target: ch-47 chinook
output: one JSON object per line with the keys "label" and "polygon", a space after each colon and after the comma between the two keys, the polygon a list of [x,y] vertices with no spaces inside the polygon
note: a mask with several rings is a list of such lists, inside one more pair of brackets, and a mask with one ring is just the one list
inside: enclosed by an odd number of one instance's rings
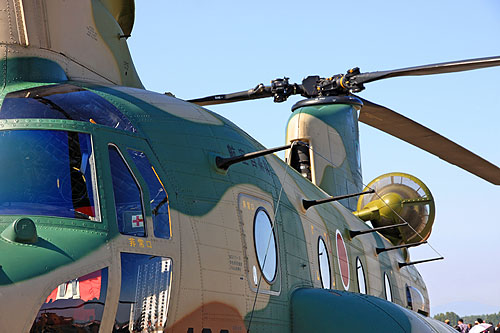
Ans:
{"label": "ch-47 chinook", "polygon": [[[290,84],[286,78],[244,92],[186,101],[144,90],[133,65],[126,43],[134,22],[133,0],[3,0],[0,15],[1,58],[0,162],[0,332],[289,332],[374,332],[454,332],[430,317],[427,288],[414,265],[428,260],[412,261],[407,248],[425,243],[430,234],[434,218],[434,201],[428,188],[414,176],[398,173],[386,174],[363,186],[359,158],[358,120],[419,147],[494,184],[500,184],[500,169],[434,132],[393,111],[353,95],[367,83],[391,77],[447,73],[500,65],[500,56],[362,74],[357,68],[329,78],[309,76],[300,84]],[[266,149],[227,119],[199,106],[266,97],[281,102],[294,93],[306,98],[294,105],[287,129],[286,146]],[[286,149],[286,161],[270,153]]]}

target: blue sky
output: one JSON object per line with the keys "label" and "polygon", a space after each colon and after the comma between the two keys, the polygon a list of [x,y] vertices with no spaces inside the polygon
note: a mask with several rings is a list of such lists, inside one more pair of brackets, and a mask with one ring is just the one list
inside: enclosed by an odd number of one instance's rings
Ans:
{"label": "blue sky", "polygon": [[[331,76],[357,66],[366,72],[471,58],[500,55],[500,2],[495,0],[457,1],[335,1],[318,0],[314,2],[296,1],[182,1],[149,0],[136,2],[136,21],[129,44],[137,70],[147,89],[159,92],[169,91],[184,99],[249,89],[262,82],[268,85],[271,79],[286,76],[293,82],[299,82],[307,75]],[[500,189],[431,155],[361,123],[360,130],[364,182],[368,183],[380,174],[393,171],[406,172],[418,177],[431,189],[436,201],[436,218],[429,242],[447,259],[439,262],[424,264],[418,267],[428,286],[432,308],[459,302],[471,303],[460,315],[473,314],[481,308],[477,304],[489,305],[500,311],[500,285],[497,277],[500,273],[500,215],[497,210]],[[396,78],[369,84],[360,96],[388,107],[438,132],[495,164],[500,165],[499,143],[500,119],[500,68],[423,77]],[[301,98],[295,97],[282,104],[274,104],[271,99],[210,107],[241,127],[267,147],[282,146],[291,106]],[[429,247],[422,246],[411,250],[412,259],[423,259],[436,256]]]}

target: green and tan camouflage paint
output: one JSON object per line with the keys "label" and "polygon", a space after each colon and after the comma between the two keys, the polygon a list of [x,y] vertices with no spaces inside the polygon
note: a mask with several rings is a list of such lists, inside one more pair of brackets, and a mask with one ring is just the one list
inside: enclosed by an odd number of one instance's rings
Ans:
{"label": "green and tan camouflage paint", "polygon": [[[398,261],[405,261],[401,252],[375,256],[374,247],[391,245],[378,234],[361,236],[349,241],[347,229],[357,230],[369,228],[339,203],[319,206],[304,212],[301,207],[301,199],[323,198],[328,195],[273,155],[260,162],[267,164],[269,172],[264,172],[250,163],[235,165],[225,175],[214,169],[210,159],[211,154],[228,156],[227,144],[247,152],[263,148],[242,131],[216,114],[170,97],[133,88],[80,84],[110,101],[130,119],[139,130],[139,135],[93,124],[62,120],[5,120],[0,124],[2,129],[23,128],[74,130],[92,133],[96,158],[102,223],[47,217],[35,217],[40,237],[62,250],[58,252],[37,245],[11,244],[1,239],[2,255],[2,296],[14,298],[27,309],[24,318],[5,315],[0,320],[0,327],[12,327],[27,331],[47,294],[60,283],[105,266],[110,268],[110,281],[102,330],[112,327],[119,290],[119,252],[133,252],[170,257],[173,261],[173,281],[168,323],[171,331],[185,332],[190,326],[199,331],[203,328],[245,330],[256,294],[250,267],[256,263],[251,230],[253,213],[260,205],[266,208],[275,222],[279,257],[278,278],[273,285],[264,283],[259,291],[252,323],[253,331],[290,331],[291,294],[299,288],[319,288],[317,254],[317,239],[321,235],[326,241],[330,256],[333,289],[343,289],[338,271],[335,238],[336,230],[340,230],[344,237],[350,262],[350,292],[356,292],[355,258],[359,256],[364,264],[370,294],[383,297],[383,271],[391,274],[395,303],[405,305],[404,287],[406,283],[418,287],[426,295],[425,287],[415,270],[409,267],[399,270],[396,266]],[[121,235],[117,232],[107,154],[107,143],[114,143],[123,150],[128,147],[144,151],[157,159],[158,171],[169,194],[173,235],[170,240],[147,237],[152,241],[153,249],[137,249],[130,246],[130,236]],[[146,210],[146,225],[151,236],[151,212]],[[4,228],[17,217],[7,216],[1,219]],[[147,186],[135,169],[141,188]],[[15,82],[16,90],[23,87],[22,82]],[[15,306],[1,310],[17,312]],[[283,191],[279,205],[277,201],[282,185]],[[241,262],[241,266],[234,265],[234,259]],[[248,202],[242,208],[242,197]],[[32,87],[35,83],[27,83],[25,87]],[[224,321],[217,320],[224,313]]]}
{"label": "green and tan camouflage paint", "polygon": [[[418,331],[441,332],[439,324],[405,309],[405,284],[415,286],[424,294],[428,311],[427,289],[414,267],[397,268],[397,263],[406,260],[400,250],[375,255],[375,246],[391,246],[388,241],[376,233],[349,239],[348,230],[368,229],[366,225],[340,203],[321,205],[304,211],[300,200],[324,198],[328,196],[323,189],[311,183],[274,155],[260,158],[255,164],[251,162],[234,165],[225,173],[214,168],[213,155],[229,156],[229,148],[246,152],[262,149],[261,145],[228,120],[207,110],[171,97],[138,89],[138,81],[126,81],[121,66],[99,71],[100,60],[111,66],[117,59],[110,50],[108,56],[96,53],[80,61],[41,47],[24,47],[18,34],[16,44],[1,43],[6,55],[1,61],[2,100],[8,92],[44,85],[66,82],[88,89],[109,101],[130,119],[139,132],[133,133],[85,122],[45,119],[0,120],[0,130],[25,129],[45,129],[91,133],[96,164],[101,223],[54,217],[31,216],[37,227],[39,242],[32,244],[14,243],[0,237],[0,313],[1,331],[28,332],[46,296],[59,284],[104,267],[109,267],[109,281],[106,302],[100,332],[112,331],[120,290],[120,252],[131,252],[173,258],[173,276],[166,332],[187,332],[190,327],[197,333],[206,327],[212,331],[245,332],[252,316],[251,332],[311,332],[334,326],[339,316],[350,322],[357,320],[359,325],[378,318],[376,331],[385,332],[394,326],[393,321],[383,321],[387,314],[396,321],[400,332]],[[151,248],[133,247],[132,237],[118,233],[107,147],[111,143],[123,150],[130,148],[144,151],[154,165],[168,192],[172,230],[172,239],[154,238],[150,208],[145,204],[145,223]],[[257,291],[250,268],[257,262],[252,236],[253,216],[258,207],[265,207],[273,219],[278,255],[278,274],[272,285],[264,281]],[[332,287],[345,302],[329,300],[330,291],[320,289],[317,243],[320,236],[325,240],[330,260]],[[349,260],[350,274],[349,290],[345,291],[339,274],[335,240],[337,230],[343,235]],[[106,9],[95,1],[56,1],[70,13],[71,4],[96,18],[103,15],[94,13]],[[364,263],[369,296],[359,296],[355,268],[356,256]],[[3,6],[23,6],[26,16],[33,15],[41,2],[3,0]],[[384,297],[383,273],[391,277],[394,305],[379,299]],[[1,232],[19,216],[0,216]],[[148,187],[129,159],[129,163],[142,189]],[[366,316],[354,310],[357,306],[366,306]],[[143,190],[144,202],[150,201],[148,191]],[[29,42],[32,38],[28,28],[24,38]],[[102,52],[112,48],[102,41]],[[334,317],[328,310],[333,308],[338,312]],[[341,308],[344,303],[352,307]],[[91,25],[98,30],[99,24]]]}
{"label": "green and tan camouflage paint", "polygon": [[[361,172],[357,115],[358,105],[336,104],[328,104],[300,107],[294,110],[288,121],[286,135],[287,144],[299,140],[307,142],[310,146],[311,170],[312,182],[331,195],[343,195],[361,192],[363,186]],[[352,210],[356,209],[357,198],[346,199],[342,202]]]}

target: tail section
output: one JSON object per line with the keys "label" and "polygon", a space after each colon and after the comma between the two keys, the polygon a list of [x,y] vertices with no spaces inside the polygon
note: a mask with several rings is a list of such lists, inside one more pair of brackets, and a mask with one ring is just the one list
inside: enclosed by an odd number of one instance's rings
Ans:
{"label": "tail section", "polygon": [[[56,63],[64,72],[69,80],[93,81],[105,84],[113,84],[143,88],[134,66],[127,45],[126,38],[132,30],[134,18],[134,0],[126,0],[0,0],[2,7],[6,9],[0,12],[0,55],[3,69],[4,85],[13,79],[28,81],[37,81],[39,77],[33,77],[28,71],[14,72],[17,66],[8,66],[12,60],[19,61],[19,58],[40,59]],[[38,66],[35,62],[32,66]]]}

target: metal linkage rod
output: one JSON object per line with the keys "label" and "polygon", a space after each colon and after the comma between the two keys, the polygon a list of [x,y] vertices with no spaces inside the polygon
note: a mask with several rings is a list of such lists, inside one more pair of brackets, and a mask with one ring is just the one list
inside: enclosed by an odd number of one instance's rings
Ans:
{"label": "metal linkage rod", "polygon": [[406,222],[403,223],[394,225],[380,227],[364,230],[360,230],[352,231],[354,230],[349,230],[350,237],[353,238],[359,235],[375,232],[388,229],[400,227],[405,226],[406,226],[409,224]]}
{"label": "metal linkage rod", "polygon": [[402,263],[398,263],[400,269],[401,268],[407,266],[412,265],[429,262],[433,261],[442,260],[445,258],[443,257],[439,257],[430,259],[416,261],[405,263],[407,262]]}
{"label": "metal linkage rod", "polygon": [[[294,83],[289,83],[289,78],[284,77],[283,80],[279,78],[271,81],[271,86],[264,86],[262,83],[257,85],[255,88],[243,91],[233,93],[208,96],[206,97],[188,100],[188,102],[194,103],[203,106],[237,102],[242,101],[265,98],[270,97],[274,97],[274,102],[278,103],[286,101],[291,95],[300,94],[306,97],[304,88],[302,85]],[[318,93],[317,89],[312,91],[317,95]]]}
{"label": "metal linkage rod", "polygon": [[376,191],[372,190],[368,190],[368,191],[357,193],[339,196],[333,196],[329,198],[322,199],[316,200],[307,200],[303,199],[302,201],[304,209],[306,210],[311,207],[316,205],[344,199],[361,195],[373,193]]}
{"label": "metal linkage rod", "polygon": [[217,155],[215,161],[217,168],[224,170],[226,170],[232,165],[241,162],[256,158],[270,154],[279,151],[291,148],[294,145],[303,145],[308,146],[304,143],[299,141],[294,142],[294,143],[284,146],[258,151],[232,157],[224,158]]}
{"label": "metal linkage rod", "polygon": [[386,251],[396,250],[396,249],[413,247],[428,243],[426,242],[428,241],[422,241],[424,242],[419,242],[407,244],[400,245],[386,248],[376,248],[376,253],[379,254]]}

